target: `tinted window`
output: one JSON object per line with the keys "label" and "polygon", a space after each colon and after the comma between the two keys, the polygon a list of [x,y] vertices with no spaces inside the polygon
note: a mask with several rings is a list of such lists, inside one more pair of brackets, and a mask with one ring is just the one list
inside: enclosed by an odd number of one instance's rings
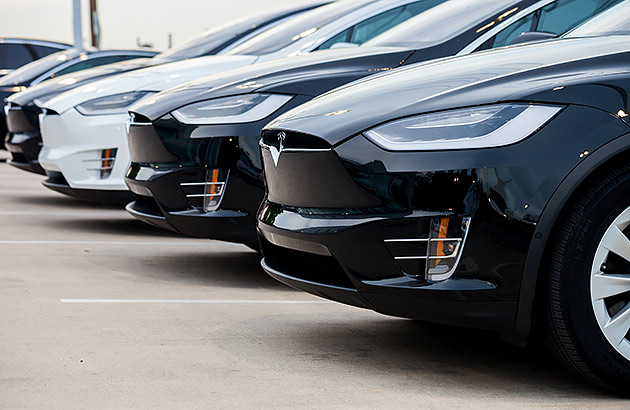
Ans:
{"label": "tinted window", "polygon": [[476,51],[492,48],[510,45],[514,39],[523,33],[535,31],[556,34],[560,34],[565,32],[572,27],[583,22],[598,13],[621,0],[558,0],[553,3],[549,4],[541,9],[530,14],[516,21],[503,30],[479,47]]}
{"label": "tinted window", "polygon": [[174,61],[202,56],[215,54],[236,41],[257,31],[268,29],[274,24],[282,22],[285,18],[289,18],[305,11],[301,8],[297,8],[292,10],[270,12],[266,14],[257,13],[254,15],[245,17],[235,21],[230,21],[222,25],[218,25],[191,39],[159,54],[155,58],[159,60]]}
{"label": "tinted window", "polygon": [[630,34],[630,9],[630,1],[625,1],[591,19],[564,36],[568,38],[575,37],[584,37],[608,35],[626,34]]}
{"label": "tinted window", "polygon": [[475,50],[476,51],[505,46],[509,45],[517,37],[523,33],[528,32],[535,31],[536,25],[535,27],[536,18],[538,11],[529,14],[511,24],[507,27],[491,38]]}
{"label": "tinted window", "polygon": [[482,24],[489,18],[514,8],[514,0],[449,0],[424,12],[371,40],[366,45],[372,46],[385,46],[406,47],[415,49],[433,46],[449,40],[472,28]]}
{"label": "tinted window", "polygon": [[39,45],[30,45],[30,49],[35,53],[37,57],[35,58],[41,58],[56,52],[60,50],[59,49],[51,47]]}
{"label": "tinted window", "polygon": [[353,28],[350,42],[360,45],[392,28],[417,15],[445,1],[446,0],[425,0],[399,7],[380,14],[358,24]]}
{"label": "tinted window", "polygon": [[29,85],[31,81],[59,65],[63,63],[79,56],[81,52],[75,49],[70,49],[61,51],[32,62],[24,66],[5,76],[0,78],[0,85]]}
{"label": "tinted window", "polygon": [[515,38],[524,33],[534,31],[535,27],[534,22],[535,13],[532,13],[515,22],[499,33],[495,36],[494,41],[492,47],[500,47],[509,45]]}
{"label": "tinted window", "polygon": [[339,43],[350,42],[350,36],[352,31],[352,27],[332,37],[328,40],[321,44],[319,48],[317,49],[328,49],[331,47],[335,44]]}
{"label": "tinted window", "polygon": [[30,53],[28,49],[23,44],[0,44],[0,68],[5,69],[16,69],[36,59],[36,56]]}
{"label": "tinted window", "polygon": [[618,2],[618,0],[559,0],[546,6],[542,9],[538,26],[537,31],[547,32],[556,34],[560,34],[585,21],[602,10]]}
{"label": "tinted window", "polygon": [[330,4],[307,12],[258,35],[229,51],[227,54],[236,55],[263,55],[278,51],[286,47],[299,40],[312,36],[322,27],[366,5],[370,1],[366,0],[358,0],[351,2],[343,1]]}
{"label": "tinted window", "polygon": [[115,55],[111,56],[107,56],[95,58],[89,58],[82,61],[79,61],[49,76],[51,78],[74,72],[83,70],[99,66],[118,62],[136,58],[139,58],[139,56],[126,56]]}

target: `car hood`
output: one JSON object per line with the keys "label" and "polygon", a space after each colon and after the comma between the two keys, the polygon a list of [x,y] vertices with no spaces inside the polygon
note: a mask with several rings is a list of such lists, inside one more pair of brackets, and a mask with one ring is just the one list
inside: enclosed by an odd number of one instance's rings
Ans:
{"label": "car hood", "polygon": [[195,102],[227,96],[259,92],[314,96],[367,74],[398,67],[413,54],[413,50],[389,47],[359,47],[343,49],[324,50],[304,55],[283,58],[246,67],[219,74],[204,77],[162,92],[132,106],[130,110],[152,120],[156,119],[182,106]]}
{"label": "car hood", "polygon": [[51,79],[31,87],[24,91],[13,95],[8,100],[9,102],[23,106],[31,104],[37,100],[44,102],[56,96],[85,84],[110,76],[152,66],[156,60],[149,58],[140,58],[129,60],[97,67],[68,74]]}
{"label": "car hood", "polygon": [[208,56],[145,68],[105,78],[74,89],[53,98],[44,104],[44,108],[52,110],[60,114],[78,105],[93,99],[124,93],[136,91],[153,91],[158,92],[198,78],[211,73],[217,73],[243,66],[252,64],[257,60],[257,56],[238,56]]}
{"label": "car hood", "polygon": [[523,101],[559,104],[577,104],[593,106],[615,114],[621,109],[628,113],[628,98],[624,91],[630,86],[627,61],[630,57],[630,38],[626,36],[558,40],[541,43],[508,47],[461,57],[453,57],[411,66],[351,83],[319,97],[282,115],[268,125],[265,129],[281,129],[311,134],[325,139],[333,145],[379,124],[403,117],[435,111],[506,101]]}

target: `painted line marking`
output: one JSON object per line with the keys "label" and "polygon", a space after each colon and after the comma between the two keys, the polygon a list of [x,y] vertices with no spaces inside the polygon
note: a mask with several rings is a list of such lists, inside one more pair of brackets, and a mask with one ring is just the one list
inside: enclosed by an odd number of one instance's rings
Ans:
{"label": "painted line marking", "polygon": [[180,242],[140,242],[118,241],[49,241],[43,240],[39,241],[35,240],[22,241],[18,240],[0,240],[0,244],[31,245],[102,245],[125,246],[131,245],[142,246],[210,246],[236,247],[241,245],[210,241],[210,240],[203,242],[190,242],[184,239]]}
{"label": "painted line marking", "polygon": [[35,194],[46,194],[46,196],[51,198],[56,197],[58,198],[58,196],[51,195],[48,191],[44,190],[32,190],[14,189],[16,190],[8,189],[0,189],[0,193],[15,194],[22,194],[26,195]]}
{"label": "painted line marking", "polygon": [[334,302],[326,301],[315,301],[293,300],[210,300],[178,299],[93,299],[59,299],[60,303],[73,304],[331,304]]}
{"label": "painted line marking", "polygon": [[115,216],[128,216],[130,220],[133,220],[132,217],[125,212],[123,208],[120,210],[113,210],[110,212],[97,211],[99,212],[83,211],[80,210],[71,212],[45,211],[0,211],[0,215],[14,216],[18,215],[35,216],[65,216],[74,218],[89,217],[109,218]]}

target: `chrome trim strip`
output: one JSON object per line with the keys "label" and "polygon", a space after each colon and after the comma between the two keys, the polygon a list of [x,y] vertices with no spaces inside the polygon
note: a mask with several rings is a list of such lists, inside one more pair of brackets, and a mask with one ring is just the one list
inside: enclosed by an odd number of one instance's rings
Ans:
{"label": "chrome trim strip", "polygon": [[[316,148],[310,149],[306,148],[300,149],[302,148],[284,148],[280,153],[289,152],[328,152],[333,150],[333,148],[319,149],[314,149]],[[260,141],[259,146],[263,149],[265,149],[270,150],[271,148],[272,147]]]}
{"label": "chrome trim strip", "polygon": [[180,183],[180,186],[200,186],[217,185],[221,186],[225,185],[225,182],[201,182],[197,183]]}
{"label": "chrome trim strip", "polygon": [[109,170],[113,169],[113,166],[107,166],[107,167],[89,168],[86,169],[89,171],[98,171]]}
{"label": "chrome trim strip", "polygon": [[415,242],[430,242],[428,241],[435,242],[440,242],[455,241],[460,242],[463,240],[460,238],[433,238],[429,239],[385,239],[384,242],[387,243],[394,243]]}
{"label": "chrome trim strip", "polygon": [[114,161],[116,157],[111,157],[109,158],[91,159],[85,159],[81,161],[83,162],[95,162],[110,161]]}
{"label": "chrome trim strip", "polygon": [[185,196],[188,198],[197,198],[214,197],[218,197],[222,195],[221,193],[217,194],[190,194]]}

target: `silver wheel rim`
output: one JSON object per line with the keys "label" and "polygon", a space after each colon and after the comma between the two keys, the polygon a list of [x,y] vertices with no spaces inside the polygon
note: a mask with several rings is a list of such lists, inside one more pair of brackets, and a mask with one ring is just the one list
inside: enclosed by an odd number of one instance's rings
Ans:
{"label": "silver wheel rim", "polygon": [[611,254],[615,254],[630,262],[630,240],[623,232],[630,224],[630,207],[617,217],[606,231],[597,249],[591,271],[591,299],[596,319],[602,332],[612,347],[626,359],[630,361],[630,342],[627,337],[630,330],[630,303],[626,303],[619,311],[620,304],[618,303],[612,315],[606,302],[612,298],[630,291],[630,272],[604,272],[602,269],[606,264]]}

